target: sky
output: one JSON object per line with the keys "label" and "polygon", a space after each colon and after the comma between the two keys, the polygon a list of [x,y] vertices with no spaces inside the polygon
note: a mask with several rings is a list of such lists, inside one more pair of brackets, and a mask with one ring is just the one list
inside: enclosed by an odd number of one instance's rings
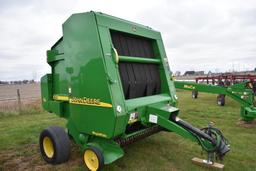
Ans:
{"label": "sky", "polygon": [[34,79],[39,80],[42,75],[50,72],[50,68],[46,61],[46,52],[62,35],[62,24],[71,14],[90,11],[99,11],[105,13],[148,26],[161,32],[170,66],[173,72],[179,71],[183,72],[189,70],[218,72],[252,70],[256,67],[256,0],[162,0],[131,0],[127,1],[117,0],[77,0],[73,1],[63,0],[0,0],[0,80],[13,80]]}

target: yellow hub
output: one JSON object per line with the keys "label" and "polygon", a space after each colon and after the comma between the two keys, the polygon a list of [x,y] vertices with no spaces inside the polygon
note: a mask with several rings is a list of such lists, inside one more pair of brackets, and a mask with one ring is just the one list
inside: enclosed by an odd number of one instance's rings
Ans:
{"label": "yellow hub", "polygon": [[95,152],[89,149],[85,151],[84,154],[84,161],[87,167],[92,171],[96,171],[99,167],[99,160]]}
{"label": "yellow hub", "polygon": [[46,137],[48,136],[44,137],[43,142],[43,148],[45,153],[48,158],[52,158],[54,154],[54,149],[52,140],[48,137]]}

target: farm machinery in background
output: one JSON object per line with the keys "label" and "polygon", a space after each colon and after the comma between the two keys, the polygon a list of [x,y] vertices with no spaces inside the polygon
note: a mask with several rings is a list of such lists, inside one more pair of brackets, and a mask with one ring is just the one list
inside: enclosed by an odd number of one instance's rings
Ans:
{"label": "farm machinery in background", "polygon": [[229,86],[239,83],[243,82],[248,81],[252,84],[250,88],[253,90],[254,95],[256,95],[256,75],[246,74],[236,74],[229,73],[225,74],[221,74],[214,76],[206,76],[196,77],[195,80],[196,83],[202,83],[215,85],[228,87]]}
{"label": "farm machinery in background", "polygon": [[223,74],[218,76],[204,77],[198,77],[194,80],[197,82],[179,81],[175,81],[175,87],[179,89],[189,90],[192,91],[192,98],[196,99],[198,96],[198,92],[203,92],[208,93],[217,94],[217,104],[221,106],[225,106],[225,95],[233,99],[238,102],[241,106],[240,115],[244,121],[253,121],[256,117],[256,106],[254,97],[256,92],[256,75],[237,75],[229,74],[227,75]]}
{"label": "farm machinery in background", "polygon": [[213,165],[214,156],[222,158],[230,149],[229,144],[219,130],[211,125],[202,129],[196,128],[178,117],[179,110],[176,106],[177,98],[173,81],[169,80],[168,63],[160,33],[148,27],[101,13],[90,12],[86,13],[74,14],[63,24],[63,36],[52,47],[47,53],[47,61],[51,68],[52,73],[44,75],[41,80],[42,105],[45,110],[52,112],[67,120],[67,134],[62,127],[52,126],[41,131],[39,140],[41,153],[44,160],[49,163],[56,164],[62,163],[68,160],[70,152],[69,137],[79,146],[82,152],[85,165],[91,170],[99,170],[105,164],[110,164],[124,155],[123,146],[161,131],[172,132],[198,143],[208,155],[207,165]]}

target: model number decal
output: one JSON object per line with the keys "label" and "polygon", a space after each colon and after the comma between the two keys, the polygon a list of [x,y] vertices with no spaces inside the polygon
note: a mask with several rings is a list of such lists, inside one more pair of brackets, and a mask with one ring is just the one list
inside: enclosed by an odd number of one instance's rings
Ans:
{"label": "model number decal", "polygon": [[69,101],[72,104],[88,105],[95,106],[104,107],[111,108],[112,106],[111,104],[102,102],[101,103],[100,99],[89,98],[85,97],[84,98],[80,98],[72,97],[74,98],[70,98]]}
{"label": "model number decal", "polygon": [[88,104],[100,105],[100,99],[89,98],[85,97],[84,98],[80,98],[72,97],[74,98],[70,98],[69,102],[70,100],[70,103]]}
{"label": "model number decal", "polygon": [[54,95],[53,98],[54,100],[65,101],[69,101],[69,103],[74,104],[84,105],[95,106],[110,108],[112,107],[112,104],[101,102],[100,99],[84,97],[83,98],[71,97],[66,96]]}

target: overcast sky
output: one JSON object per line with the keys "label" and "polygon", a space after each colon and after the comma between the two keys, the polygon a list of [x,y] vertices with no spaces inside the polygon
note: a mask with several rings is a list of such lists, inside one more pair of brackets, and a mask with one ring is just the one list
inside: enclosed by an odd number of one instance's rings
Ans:
{"label": "overcast sky", "polygon": [[0,0],[0,80],[30,79],[34,78],[38,79],[44,74],[50,71],[50,68],[46,62],[46,50],[50,48],[62,35],[62,29],[61,24],[73,13],[84,12],[93,10],[98,11],[149,26],[161,32],[170,65],[172,71],[201,70],[214,72],[236,70],[253,70],[256,66],[256,0],[181,0],[156,0],[152,1],[146,0],[127,1],[115,0],[83,0],[79,1],[55,0]]}

